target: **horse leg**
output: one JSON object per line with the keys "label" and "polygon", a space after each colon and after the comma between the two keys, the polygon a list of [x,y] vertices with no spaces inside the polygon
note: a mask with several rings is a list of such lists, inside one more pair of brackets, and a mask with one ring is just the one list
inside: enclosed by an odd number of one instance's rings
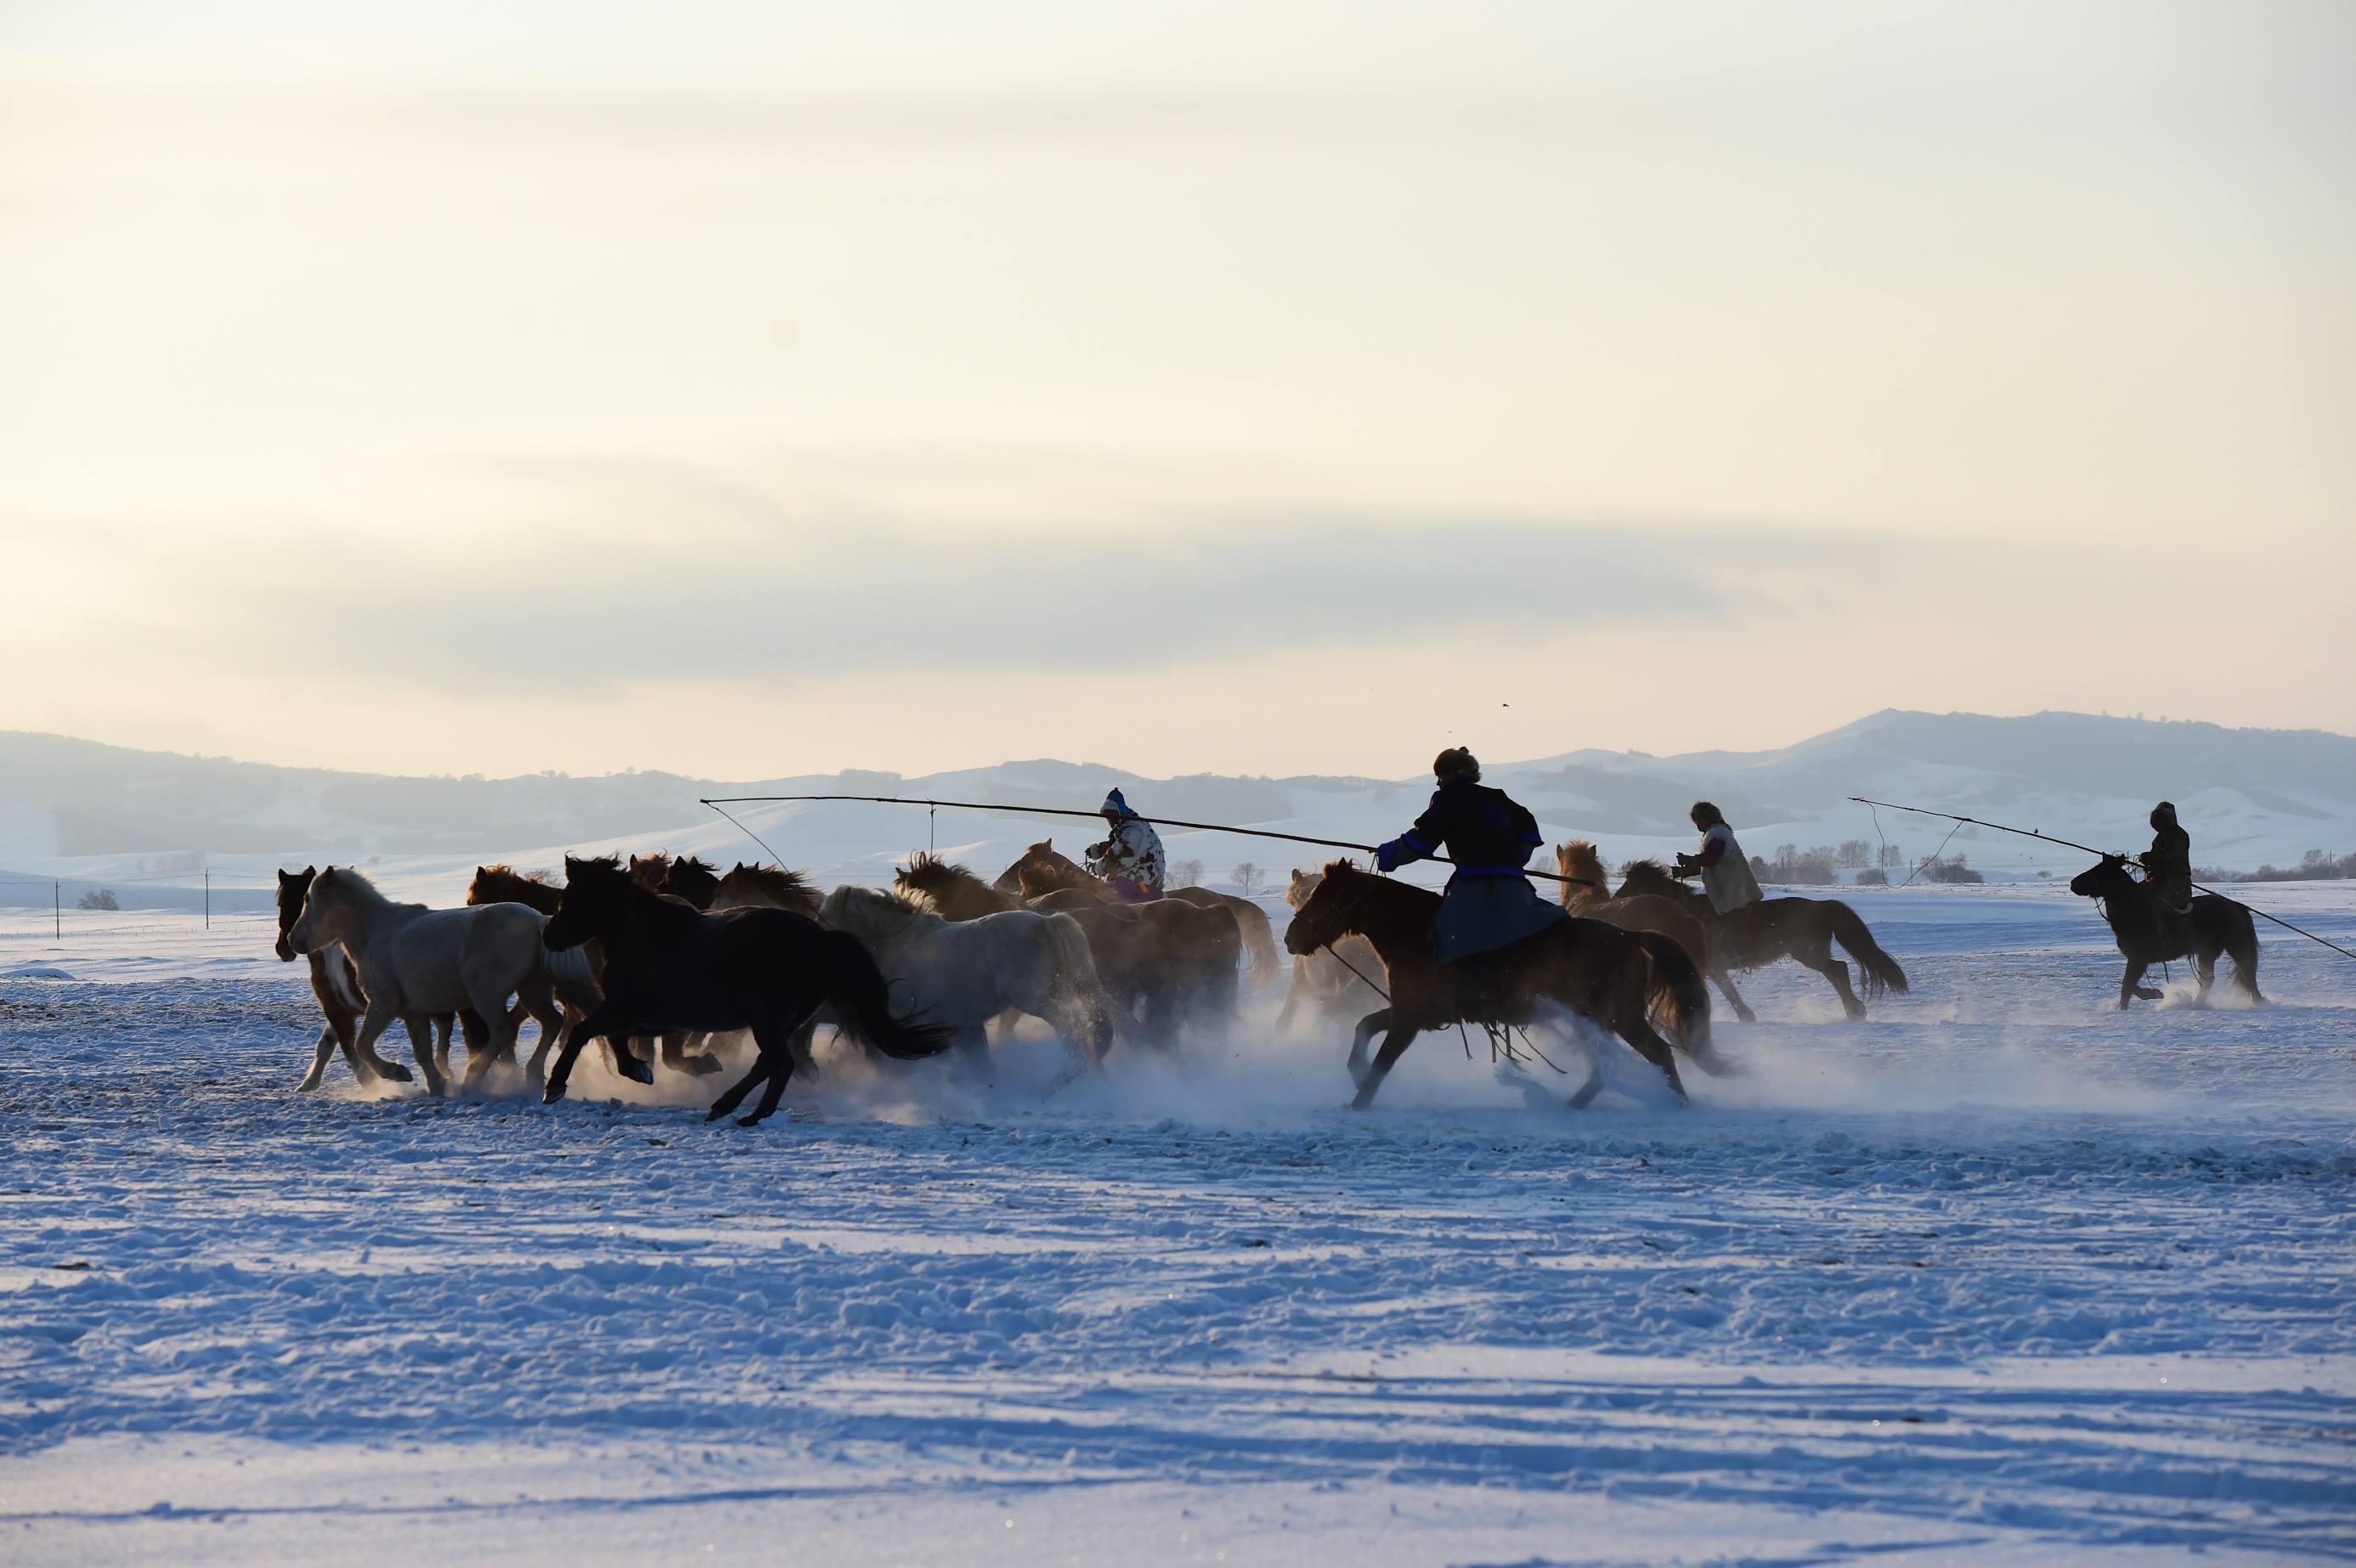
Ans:
{"label": "horse leg", "polygon": [[2158,999],[2160,992],[2141,987],[2140,982],[2147,967],[2146,961],[2129,957],[2126,962],[2120,987],[2117,1005],[2118,1010],[2127,1010],[2132,997],[2141,997],[2146,999]]}
{"label": "horse leg", "polygon": [[1720,968],[1709,972],[1708,977],[1718,987],[1733,1009],[1739,1020],[1747,1023],[1757,1022],[1756,1014],[1744,1001],[1736,987],[1730,971]]}
{"label": "horse leg", "polygon": [[2196,977],[2197,990],[2192,1007],[2205,1010],[2209,1006],[2209,994],[2213,984],[2217,951],[2197,949],[2192,955],[2192,967]]}
{"label": "horse leg", "polygon": [[571,1072],[583,1048],[590,1040],[605,1038],[620,1020],[608,1018],[606,1009],[601,1007],[576,1023],[564,1040],[543,1091],[543,1104],[554,1104],[563,1099]]}
{"label": "horse leg", "polygon": [[1367,1015],[1356,1024],[1346,1066],[1355,1087],[1363,1088],[1369,1070],[1367,1048],[1372,1037],[1376,1032],[1388,1029],[1392,1022],[1393,1010],[1387,1007]]}
{"label": "horse leg", "polygon": [[429,1095],[444,1098],[448,1093],[448,1080],[436,1058],[434,1044],[434,1021],[432,1016],[419,1013],[402,1014],[402,1020],[411,1040],[412,1054],[425,1081]]}
{"label": "horse leg", "polygon": [[[793,1029],[780,1026],[779,1019],[755,1019],[752,1029],[763,1061],[777,1061],[779,1069],[770,1074],[760,1103],[754,1112],[738,1122],[741,1126],[753,1126],[774,1114],[793,1072],[792,1058],[784,1049]],[[817,1004],[814,999],[809,1006],[813,1013]],[[978,1026],[974,1031],[978,1036],[981,1031]]]}
{"label": "horse leg", "polygon": [[534,1052],[526,1065],[527,1079],[532,1085],[543,1085],[545,1081],[545,1063],[552,1047],[562,1046],[585,1014],[568,1003],[562,1003],[558,1025],[552,1029],[545,1018],[541,1019],[541,1033]]}
{"label": "horse leg", "polygon": [[[755,1063],[740,1081],[722,1094],[708,1111],[707,1120],[718,1120],[734,1111],[753,1088],[767,1081],[772,1076],[773,1058],[765,1051],[757,1051]],[[791,1053],[789,1050],[787,1053],[787,1062],[789,1073],[791,1069]]]}
{"label": "horse leg", "polygon": [[1569,1097],[1567,1106],[1573,1110],[1582,1110],[1605,1088],[1605,1077],[1600,1069],[1590,1062],[1589,1077],[1583,1085]]}
{"label": "horse leg", "polygon": [[1687,1100],[1675,1061],[1672,1048],[1639,1017],[1614,1031],[1644,1058],[1660,1069],[1680,1102]]}
{"label": "horse leg", "polygon": [[1825,976],[1840,996],[1847,1018],[1853,1022],[1866,1018],[1866,1008],[1852,990],[1848,965],[1834,955],[1828,935],[1815,935],[1804,944],[1795,944],[1791,954],[1799,963]]}
{"label": "horse leg", "polygon": [[340,1043],[344,1046],[353,1067],[356,1080],[364,1085],[369,1081],[369,1075],[359,1058],[349,1056],[349,1042],[338,1040],[338,1030],[330,1023],[324,1026],[316,1044],[314,1063],[298,1085],[298,1093],[309,1093],[316,1090],[322,1081],[326,1065]]}
{"label": "horse leg", "polygon": [[708,1038],[705,1034],[690,1031],[674,1031],[661,1036],[664,1064],[674,1071],[693,1075],[706,1075],[723,1071],[723,1064],[706,1053],[691,1053],[691,1046],[698,1046]]}
{"label": "horse leg", "polygon": [[479,991],[475,997],[476,1006],[464,1011],[469,1060],[461,1085],[469,1089],[478,1083],[492,1062],[512,1054],[522,1008],[509,1011],[504,993],[494,998]]}
{"label": "horse leg", "polygon": [[1383,1082],[1419,1031],[1419,1026],[1400,1021],[1393,1025],[1351,1104],[1351,1109],[1362,1111],[1369,1108]]}

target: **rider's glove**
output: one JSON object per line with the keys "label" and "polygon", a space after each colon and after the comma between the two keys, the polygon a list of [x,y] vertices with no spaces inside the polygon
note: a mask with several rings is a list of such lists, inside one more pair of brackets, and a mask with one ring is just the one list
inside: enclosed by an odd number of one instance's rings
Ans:
{"label": "rider's glove", "polygon": [[1400,839],[1396,838],[1378,846],[1376,852],[1376,864],[1378,870],[1387,873],[1397,869],[1403,857],[1403,847]]}

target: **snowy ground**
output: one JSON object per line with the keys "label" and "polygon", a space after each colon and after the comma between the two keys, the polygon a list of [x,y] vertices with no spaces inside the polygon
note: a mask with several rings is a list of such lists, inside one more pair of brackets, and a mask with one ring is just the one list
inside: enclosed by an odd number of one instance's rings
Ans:
{"label": "snowy ground", "polygon": [[[156,912],[0,917],[0,1546],[7,1562],[677,1561],[1472,1563],[2169,1560],[2356,1552],[2356,963],[2268,937],[2265,1010],[2107,1009],[2119,965],[2085,903],[2033,885],[1864,893],[1853,899],[1919,984],[1850,1027],[1819,980],[1786,965],[1746,987],[1767,1023],[1719,1026],[1748,1074],[1697,1082],[1696,1109],[1663,1107],[1631,1059],[1614,1094],[1575,1115],[1547,1068],[1526,1082],[1443,1039],[1419,1043],[1368,1115],[1344,1113],[1339,1036],[1273,1036],[1271,994],[1233,1040],[1171,1061],[1128,1061],[1044,1104],[1053,1042],[1003,1047],[992,1083],[842,1062],[762,1129],[704,1125],[678,1079],[661,1104],[586,1064],[573,1104],[359,1098],[339,1063],[323,1096],[294,1095],[317,1023],[299,973],[270,960],[263,921]],[[2356,940],[2356,891],[2318,883],[2251,893],[2343,941]]]}

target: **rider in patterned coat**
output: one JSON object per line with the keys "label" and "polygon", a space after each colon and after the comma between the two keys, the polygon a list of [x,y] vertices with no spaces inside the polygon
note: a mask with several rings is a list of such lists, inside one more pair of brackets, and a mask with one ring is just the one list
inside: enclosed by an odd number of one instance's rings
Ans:
{"label": "rider in patterned coat", "polygon": [[1135,904],[1158,901],[1163,896],[1165,860],[1163,847],[1154,828],[1130,807],[1119,787],[1109,791],[1101,809],[1109,827],[1108,839],[1088,847],[1086,853],[1088,869],[1108,883],[1114,899],[1123,903]]}
{"label": "rider in patterned coat", "polygon": [[[1529,856],[1543,841],[1534,816],[1501,791],[1480,784],[1480,764],[1468,750],[1451,747],[1436,757],[1433,766],[1439,786],[1425,811],[1404,835],[1378,847],[1376,864],[1383,872],[1444,851],[1456,864],[1430,932],[1436,963],[1445,965],[1501,948],[1569,917],[1560,905],[1538,899],[1523,871]],[[1494,996],[1495,979],[1485,965],[1456,975],[1459,992],[1486,999]]]}

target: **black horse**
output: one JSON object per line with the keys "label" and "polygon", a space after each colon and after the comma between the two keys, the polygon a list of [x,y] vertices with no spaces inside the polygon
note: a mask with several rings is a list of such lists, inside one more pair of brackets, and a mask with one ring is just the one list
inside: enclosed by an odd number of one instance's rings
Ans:
{"label": "black horse", "polygon": [[822,1003],[830,1003],[865,1042],[895,1060],[916,1060],[938,1054],[952,1043],[949,1030],[890,1015],[885,980],[859,940],[791,911],[747,906],[707,915],[686,901],[638,885],[611,857],[586,860],[566,858],[567,886],[542,938],[554,950],[594,939],[604,948],[603,1004],[573,1028],[545,1087],[544,1103],[560,1101],[583,1042],[593,1038],[751,1029],[759,1051],[754,1068],[711,1108],[713,1120],[733,1111],[756,1084],[767,1083],[762,1101],[741,1125],[753,1125],[774,1113],[793,1070],[791,1037]]}
{"label": "black horse", "polygon": [[2220,895],[2202,893],[2192,898],[2190,914],[2180,914],[2161,905],[2127,869],[2125,856],[2104,855],[2099,863],[2071,880],[2072,893],[2097,900],[2126,963],[2120,987],[2118,1008],[2128,1008],[2131,997],[2158,1001],[2164,993],[2139,984],[2150,965],[2190,956],[2199,987],[2195,1006],[2206,1006],[2219,955],[2228,955],[2233,962],[2235,981],[2255,1005],[2265,1004],[2256,982],[2258,946],[2253,918],[2245,906]]}
{"label": "black horse", "polygon": [[[1658,933],[1628,932],[1595,920],[1574,918],[1557,923],[1495,953],[1501,992],[1494,1007],[1468,1006],[1457,994],[1455,971],[1434,964],[1429,931],[1442,899],[1434,892],[1369,873],[1344,859],[1325,866],[1322,883],[1286,929],[1285,946],[1298,956],[1350,933],[1363,935],[1376,949],[1391,981],[1390,1006],[1370,1014],[1357,1025],[1348,1066],[1359,1087],[1352,1108],[1370,1106],[1385,1077],[1419,1033],[1454,1023],[1526,1024],[1552,1001],[1618,1035],[1663,1072],[1681,1102],[1686,1094],[1667,1040],[1652,1027],[1655,1014],[1666,1022],[1674,1040],[1708,1071],[1723,1071],[1709,1040],[1709,1001],[1697,966],[1676,939]],[[1601,1072],[1591,1068],[1589,1080],[1569,1102],[1581,1108],[1604,1086]],[[1366,1044],[1376,1031],[1388,1031],[1371,1064],[1366,1061]]]}

